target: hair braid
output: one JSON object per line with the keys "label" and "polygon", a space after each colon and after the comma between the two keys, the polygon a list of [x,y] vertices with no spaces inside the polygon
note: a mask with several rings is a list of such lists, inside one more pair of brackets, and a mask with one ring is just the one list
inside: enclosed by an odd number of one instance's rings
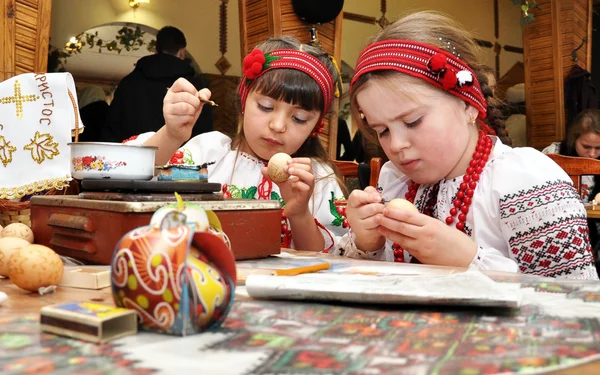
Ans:
{"label": "hair braid", "polygon": [[505,126],[505,119],[500,109],[503,104],[501,101],[494,97],[494,92],[489,83],[485,68],[477,68],[475,71],[488,106],[487,111],[487,117],[482,121],[494,131],[503,144],[510,146],[512,146],[512,141]]}

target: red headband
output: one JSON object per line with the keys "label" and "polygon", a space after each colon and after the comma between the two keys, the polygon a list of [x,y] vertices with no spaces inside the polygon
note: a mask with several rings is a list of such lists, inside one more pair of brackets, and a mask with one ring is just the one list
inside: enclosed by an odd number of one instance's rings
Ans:
{"label": "red headband", "polygon": [[239,90],[241,101],[242,111],[244,110],[246,100],[252,86],[257,81],[255,80],[269,70],[285,68],[298,70],[307,74],[318,84],[322,92],[324,103],[324,107],[319,119],[318,125],[330,108],[332,100],[334,87],[333,79],[327,67],[319,60],[315,57],[307,53],[301,51],[288,49],[282,49],[264,53],[260,49],[255,49],[243,59],[243,75]]}
{"label": "red headband", "polygon": [[422,79],[437,87],[446,91],[472,105],[479,111],[479,117],[483,119],[487,114],[487,104],[475,74],[469,66],[452,54],[431,45],[404,40],[387,40],[374,43],[365,48],[359,56],[354,75],[351,82],[351,88],[361,76],[371,71],[393,70]]}

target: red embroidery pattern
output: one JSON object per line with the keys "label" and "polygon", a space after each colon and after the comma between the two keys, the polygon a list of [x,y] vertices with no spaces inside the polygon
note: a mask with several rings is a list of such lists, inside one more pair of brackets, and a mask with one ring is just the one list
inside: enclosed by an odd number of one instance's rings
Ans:
{"label": "red embroidery pattern", "polygon": [[272,180],[269,179],[263,176],[261,182],[258,186],[258,199],[267,200],[271,199],[271,193],[273,184]]}
{"label": "red embroidery pattern", "polygon": [[132,136],[122,141],[123,144],[128,143],[126,142],[132,141],[137,139],[139,135],[135,135],[133,136]]}
{"label": "red embroidery pattern", "polygon": [[[558,180],[542,186],[535,186],[528,190],[505,196],[500,201],[501,219],[519,220],[530,228],[526,231],[514,231],[509,239],[510,252],[517,262],[521,272],[550,277],[570,275],[594,267],[585,212],[565,215],[565,209],[570,206],[579,204],[579,198],[576,190],[568,182]],[[536,217],[536,213],[546,209],[551,203],[560,204],[556,210],[556,215]]]}

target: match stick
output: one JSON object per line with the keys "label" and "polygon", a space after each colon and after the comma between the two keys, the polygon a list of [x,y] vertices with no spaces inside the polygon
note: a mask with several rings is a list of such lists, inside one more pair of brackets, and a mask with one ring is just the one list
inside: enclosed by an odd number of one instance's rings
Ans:
{"label": "match stick", "polygon": [[[218,104],[211,100],[206,100],[199,98],[202,103],[205,103],[210,105],[217,108]],[[199,93],[199,91],[197,94],[198,97]]]}

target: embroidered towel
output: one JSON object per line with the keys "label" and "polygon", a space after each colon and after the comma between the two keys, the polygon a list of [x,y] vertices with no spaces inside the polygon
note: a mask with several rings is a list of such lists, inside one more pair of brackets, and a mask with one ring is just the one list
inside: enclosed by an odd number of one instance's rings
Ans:
{"label": "embroidered towel", "polygon": [[71,179],[70,166],[70,148],[68,144],[74,135],[80,133],[84,127],[79,121],[79,113],[75,86],[72,76],[68,73],[50,73],[38,74],[28,73],[13,77],[0,83],[0,199],[18,199],[23,196],[54,188],[60,189],[68,185]]}

